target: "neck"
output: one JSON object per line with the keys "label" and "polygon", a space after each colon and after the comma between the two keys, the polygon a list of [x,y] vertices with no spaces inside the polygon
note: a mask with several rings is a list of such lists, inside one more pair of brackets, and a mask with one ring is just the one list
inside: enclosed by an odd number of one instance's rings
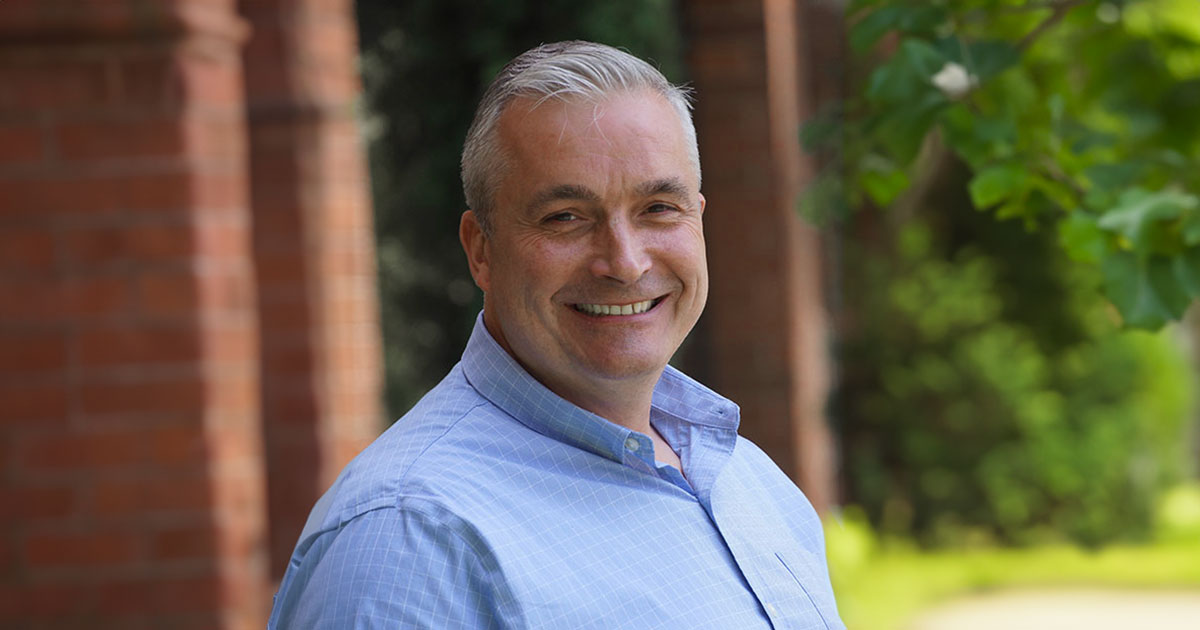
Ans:
{"label": "neck", "polygon": [[646,434],[651,434],[650,413],[653,391],[657,378],[647,384],[631,384],[622,382],[618,385],[601,390],[586,393],[561,391],[552,385],[544,383],[549,389],[577,406],[624,427]]}
{"label": "neck", "polygon": [[512,348],[500,327],[494,325],[485,309],[484,323],[489,333],[499,346],[528,373],[553,393],[573,404],[621,426],[649,435],[653,433],[650,423],[650,411],[654,389],[666,366],[654,372],[631,375],[625,378],[608,378],[575,374],[560,374],[544,373],[528,363]]}

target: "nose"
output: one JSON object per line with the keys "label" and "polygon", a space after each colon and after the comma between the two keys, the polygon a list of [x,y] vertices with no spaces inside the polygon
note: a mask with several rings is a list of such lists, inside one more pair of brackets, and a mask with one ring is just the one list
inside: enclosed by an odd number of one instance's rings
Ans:
{"label": "nose", "polygon": [[609,278],[623,284],[631,284],[639,280],[651,268],[651,259],[642,235],[637,229],[626,221],[621,219],[615,219],[606,223],[596,236],[596,252],[591,265],[591,272],[596,276]]}

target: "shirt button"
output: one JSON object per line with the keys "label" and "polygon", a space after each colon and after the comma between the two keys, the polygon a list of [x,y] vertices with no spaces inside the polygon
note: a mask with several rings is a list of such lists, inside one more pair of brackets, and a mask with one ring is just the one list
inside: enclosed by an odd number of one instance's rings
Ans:
{"label": "shirt button", "polygon": [[771,603],[767,603],[765,607],[768,613],[772,615],[773,615],[777,614],[777,610],[775,606]]}
{"label": "shirt button", "polygon": [[630,436],[624,441],[625,448],[632,452],[636,452],[640,449],[640,444],[638,440],[634,437]]}

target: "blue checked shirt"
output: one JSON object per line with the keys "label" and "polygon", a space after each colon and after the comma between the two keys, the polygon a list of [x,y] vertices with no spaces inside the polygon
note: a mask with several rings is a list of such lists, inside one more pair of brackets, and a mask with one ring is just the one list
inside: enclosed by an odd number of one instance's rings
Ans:
{"label": "blue checked shirt", "polygon": [[436,630],[497,628],[602,629],[842,630],[827,572],[820,521],[806,498],[761,450],[737,434],[738,407],[668,366],[654,393],[651,422],[680,456],[687,476],[654,460],[651,440],[570,404],[534,380],[492,339],[479,318],[461,363],[408,413],[350,463],[312,511],[275,598],[269,629],[427,628]]}

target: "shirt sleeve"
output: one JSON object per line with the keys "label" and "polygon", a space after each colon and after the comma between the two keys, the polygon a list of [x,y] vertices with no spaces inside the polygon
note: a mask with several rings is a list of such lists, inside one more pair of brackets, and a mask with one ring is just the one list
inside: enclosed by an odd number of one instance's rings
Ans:
{"label": "shirt sleeve", "polygon": [[273,630],[409,628],[418,629],[495,629],[510,627],[512,598],[507,595],[494,562],[483,541],[467,525],[435,504],[414,500],[400,507],[379,508],[357,516],[336,529],[322,533],[279,588],[269,628]]}

